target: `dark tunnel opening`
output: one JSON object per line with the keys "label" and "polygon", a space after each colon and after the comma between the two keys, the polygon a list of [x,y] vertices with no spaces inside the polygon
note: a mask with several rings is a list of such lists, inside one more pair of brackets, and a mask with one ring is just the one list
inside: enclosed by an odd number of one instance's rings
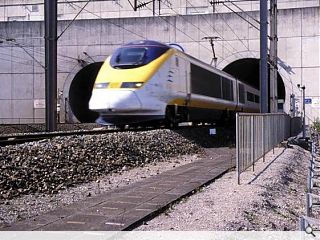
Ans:
{"label": "dark tunnel opening", "polygon": [[[232,75],[241,81],[242,81],[259,89],[260,89],[259,72],[259,59],[251,58],[247,58],[243,59],[240,59],[231,63],[231,64],[228,65],[222,70]],[[285,89],[284,82],[278,71],[277,77],[278,97],[278,99],[283,99],[281,100],[285,101]],[[268,66],[269,72],[270,72],[270,66]],[[270,95],[270,88],[268,91]],[[270,83],[270,77],[268,80]],[[270,84],[267,85],[270,86]]]}
{"label": "dark tunnel opening", "polygon": [[99,115],[95,112],[89,109],[89,101],[91,96],[94,83],[99,70],[103,63],[104,62],[97,62],[86,66],[78,72],[72,81],[69,91],[69,104],[73,113],[76,117],[81,123],[86,123],[95,122]]}

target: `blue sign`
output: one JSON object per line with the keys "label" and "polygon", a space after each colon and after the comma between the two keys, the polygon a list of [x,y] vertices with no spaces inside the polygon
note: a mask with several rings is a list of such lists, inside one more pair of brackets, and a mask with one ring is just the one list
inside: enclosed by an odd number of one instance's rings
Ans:
{"label": "blue sign", "polygon": [[311,104],[312,102],[312,98],[305,98],[305,104]]}

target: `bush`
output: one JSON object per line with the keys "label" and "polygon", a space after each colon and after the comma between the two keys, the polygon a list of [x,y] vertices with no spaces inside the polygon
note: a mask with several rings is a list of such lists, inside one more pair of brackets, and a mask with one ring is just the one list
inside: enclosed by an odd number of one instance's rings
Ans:
{"label": "bush", "polygon": [[320,121],[318,117],[313,123],[313,126],[312,126],[315,130],[316,131],[319,133],[320,133]]}

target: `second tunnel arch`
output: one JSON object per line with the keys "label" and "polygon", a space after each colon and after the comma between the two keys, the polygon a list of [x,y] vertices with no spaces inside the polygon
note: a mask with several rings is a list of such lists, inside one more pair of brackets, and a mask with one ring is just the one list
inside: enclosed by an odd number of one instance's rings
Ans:
{"label": "second tunnel arch", "polygon": [[[234,61],[230,63],[222,69],[224,71],[230,74],[238,79],[255,87],[260,90],[259,69],[259,59],[257,58],[243,58]],[[285,101],[286,97],[286,93],[285,86],[283,80],[281,76],[278,71],[277,77],[278,99],[278,100],[282,99],[281,100]],[[271,81],[268,77],[268,86],[270,86],[269,82]],[[269,72],[270,70],[270,66],[268,66]],[[270,93],[269,89],[267,93]],[[268,76],[270,77],[270,73]]]}

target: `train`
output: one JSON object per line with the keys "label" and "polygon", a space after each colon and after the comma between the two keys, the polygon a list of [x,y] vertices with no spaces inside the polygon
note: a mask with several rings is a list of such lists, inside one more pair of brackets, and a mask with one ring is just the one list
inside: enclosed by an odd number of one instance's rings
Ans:
{"label": "train", "polygon": [[169,126],[175,126],[182,122],[201,123],[205,122],[210,123],[224,122],[234,116],[236,112],[259,112],[260,106],[260,95],[259,90],[208,64],[203,62],[188,54],[176,45],[168,45],[154,40],[138,40],[126,44],[116,49],[114,53],[105,60],[96,78],[89,103],[89,109],[98,112],[99,116],[96,122],[103,125],[121,125],[140,124],[153,122],[164,123]]}

